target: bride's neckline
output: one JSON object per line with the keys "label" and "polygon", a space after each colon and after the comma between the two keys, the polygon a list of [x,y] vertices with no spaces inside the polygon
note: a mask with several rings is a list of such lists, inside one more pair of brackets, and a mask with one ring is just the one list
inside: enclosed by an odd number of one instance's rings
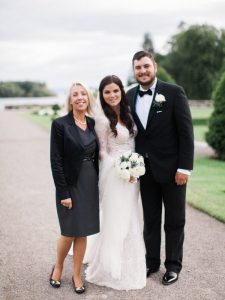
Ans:
{"label": "bride's neckline", "polygon": [[122,122],[117,122],[116,127],[118,124],[121,125],[122,127],[126,127],[125,124],[121,123]]}
{"label": "bride's neckline", "polygon": [[129,131],[125,125],[123,123],[117,122],[116,127],[119,126],[124,129],[128,131]]}

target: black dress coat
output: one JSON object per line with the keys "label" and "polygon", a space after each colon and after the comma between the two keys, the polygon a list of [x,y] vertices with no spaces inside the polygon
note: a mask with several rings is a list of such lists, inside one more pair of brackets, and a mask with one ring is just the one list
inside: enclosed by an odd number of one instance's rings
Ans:
{"label": "black dress coat", "polygon": [[[52,122],[51,135],[50,155],[51,165],[52,172],[54,181],[56,188],[56,199],[59,201],[71,197],[69,190],[69,186],[75,186],[78,179],[79,173],[84,155],[85,150],[80,137],[77,126],[75,125],[72,112],[69,112],[66,116],[60,117],[56,119]],[[95,135],[97,141],[97,136],[94,129],[95,122],[91,117],[86,117],[88,127],[93,133]],[[97,173],[98,171],[98,145],[95,152],[94,163]]]}

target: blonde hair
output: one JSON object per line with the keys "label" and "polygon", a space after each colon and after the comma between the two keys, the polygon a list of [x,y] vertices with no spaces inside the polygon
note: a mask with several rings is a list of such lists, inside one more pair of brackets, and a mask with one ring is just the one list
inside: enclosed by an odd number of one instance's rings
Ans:
{"label": "blonde hair", "polygon": [[89,115],[93,115],[93,107],[95,100],[93,95],[90,89],[84,84],[80,82],[74,82],[71,86],[69,90],[69,92],[67,98],[67,108],[68,112],[71,112],[73,108],[70,102],[71,100],[71,95],[72,89],[76,86],[81,86],[86,90],[88,97],[88,103],[87,112]]}

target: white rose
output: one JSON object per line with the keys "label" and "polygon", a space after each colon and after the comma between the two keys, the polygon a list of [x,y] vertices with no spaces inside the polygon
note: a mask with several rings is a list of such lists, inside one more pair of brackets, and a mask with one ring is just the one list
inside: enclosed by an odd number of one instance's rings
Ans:
{"label": "white rose", "polygon": [[120,170],[119,177],[120,177],[125,180],[128,181],[130,180],[130,174],[128,170],[124,169],[125,170]]}
{"label": "white rose", "polygon": [[130,157],[130,160],[135,161],[137,161],[139,156],[137,153],[132,153]]}
{"label": "white rose", "polygon": [[159,94],[157,92],[155,99],[156,102],[165,102],[166,100],[164,96],[165,95]]}
{"label": "white rose", "polygon": [[125,161],[121,163],[120,166],[121,169],[126,169],[127,167],[127,161],[126,163]]}
{"label": "white rose", "polygon": [[137,161],[138,164],[144,164],[144,160],[142,156],[139,156],[138,160]]}
{"label": "white rose", "polygon": [[130,149],[129,151],[126,152],[122,154],[122,156],[128,159],[130,157],[131,153]]}
{"label": "white rose", "polygon": [[141,176],[145,174],[145,167],[144,166],[140,166],[139,168],[138,166],[138,170],[139,176]]}
{"label": "white rose", "polygon": [[137,178],[139,177],[139,172],[137,168],[134,168],[130,170],[130,175]]}

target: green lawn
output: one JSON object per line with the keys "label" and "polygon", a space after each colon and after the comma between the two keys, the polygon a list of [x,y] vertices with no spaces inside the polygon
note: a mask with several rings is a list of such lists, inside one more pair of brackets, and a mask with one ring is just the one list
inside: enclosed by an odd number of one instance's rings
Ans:
{"label": "green lawn", "polygon": [[187,195],[187,199],[188,203],[202,211],[212,216],[221,221],[225,222],[225,162],[221,162],[221,161],[204,157],[200,157],[195,159],[194,169],[191,176],[188,184]]}
{"label": "green lawn", "polygon": [[52,121],[50,116],[41,116],[34,114],[33,114],[29,112],[25,112],[21,114],[25,115],[25,116],[30,119],[39,125],[43,128],[49,131],[50,131],[51,127],[51,123]]}
{"label": "green lawn", "polygon": [[193,120],[194,130],[194,136],[195,140],[200,141],[205,141],[205,134],[208,130],[208,119],[210,116],[213,110],[211,107],[191,107],[191,112]]}
{"label": "green lawn", "polygon": [[[187,191],[187,200],[189,204],[202,211],[210,215],[223,222],[225,222],[225,162],[204,157],[200,157],[195,159],[194,169],[190,178]],[[191,109],[194,119],[195,140],[202,140],[203,133],[207,131],[207,127],[206,123],[209,116],[212,110],[207,108],[202,110],[198,109]],[[49,131],[51,124],[51,118],[46,116],[42,116],[34,115],[30,113],[25,113],[25,116],[37,123],[42,127]]]}
{"label": "green lawn", "polygon": [[208,129],[207,125],[194,125],[194,138],[197,142],[198,141],[204,142],[205,140],[205,135],[208,130]]}
{"label": "green lawn", "polygon": [[213,110],[213,108],[211,107],[191,107],[191,112],[193,120],[194,119],[208,119],[211,114]]}

